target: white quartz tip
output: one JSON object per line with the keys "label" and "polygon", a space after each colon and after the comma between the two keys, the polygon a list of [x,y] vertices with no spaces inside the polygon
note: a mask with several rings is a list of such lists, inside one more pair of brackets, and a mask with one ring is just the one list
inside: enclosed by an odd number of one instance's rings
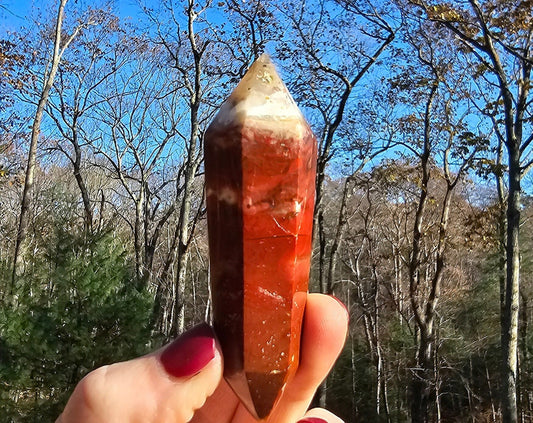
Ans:
{"label": "white quartz tip", "polygon": [[276,70],[274,65],[267,54],[262,54],[252,65],[229,97],[223,104],[215,120],[218,124],[226,125],[235,120],[239,121],[249,118],[275,120],[304,120],[302,114]]}

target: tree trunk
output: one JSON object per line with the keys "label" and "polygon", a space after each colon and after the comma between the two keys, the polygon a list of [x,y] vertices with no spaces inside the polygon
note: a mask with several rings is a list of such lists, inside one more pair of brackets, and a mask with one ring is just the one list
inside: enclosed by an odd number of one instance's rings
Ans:
{"label": "tree trunk", "polygon": [[45,78],[44,86],[39,99],[32,127],[30,145],[27,164],[25,174],[25,180],[21,202],[21,206],[13,262],[12,283],[11,290],[13,290],[22,262],[24,248],[27,235],[28,221],[28,215],[30,204],[30,199],[33,189],[35,173],[37,145],[39,140],[40,130],[43,115],[48,99],[50,90],[52,86],[58,69],[62,54],[61,45],[61,32],[64,15],[64,10],[67,0],[61,0],[59,4],[55,31],[54,48],[51,65],[50,72]]}
{"label": "tree trunk", "polygon": [[440,331],[436,330],[434,346],[433,361],[433,367],[434,375],[433,379],[435,395],[435,400],[434,398],[435,406],[435,423],[440,423],[442,414],[441,407],[440,389],[441,383],[440,369],[439,362],[439,353]]}
{"label": "tree trunk", "polygon": [[529,406],[528,401],[528,381],[523,378],[527,378],[530,373],[530,354],[528,348],[529,313],[528,309],[529,305],[528,296],[522,291],[520,295],[521,300],[520,313],[520,343],[521,355],[519,355],[520,362],[518,363],[519,375],[519,391],[518,406],[520,413],[522,422],[526,421],[528,414],[528,410]]}
{"label": "tree trunk", "polygon": [[81,172],[82,152],[78,138],[78,116],[76,113],[73,118],[72,127],[72,137],[70,140],[74,150],[74,157],[71,161],[73,168],[74,176],[81,193],[84,210],[84,228],[86,232],[91,232],[93,225],[93,212],[87,187],[84,180]]}
{"label": "tree trunk", "polygon": [[144,186],[141,185],[138,198],[135,201],[136,210],[135,211],[134,234],[134,240],[135,260],[137,282],[143,280],[144,275],[143,250],[143,226],[142,222],[144,221]]}
{"label": "tree trunk", "polygon": [[189,0],[187,8],[187,36],[194,60],[192,82],[189,78],[188,71],[180,65],[179,58],[175,55],[176,67],[184,74],[185,84],[190,95],[190,133],[187,148],[187,156],[185,164],[183,194],[178,223],[177,273],[174,290],[176,295],[174,299],[171,336],[176,336],[184,331],[185,321],[184,307],[185,303],[185,282],[187,273],[188,255],[190,240],[190,227],[191,203],[196,172],[201,161],[201,154],[199,150],[200,133],[199,114],[203,94],[202,83],[202,56],[205,51],[206,44],[199,44],[200,40],[194,29],[194,22],[197,17],[197,13],[194,9],[195,3]]}
{"label": "tree trunk", "polygon": [[334,280],[338,256],[338,251],[341,245],[345,227],[348,221],[346,214],[347,202],[349,195],[350,182],[353,177],[347,177],[343,186],[343,190],[338,219],[335,234],[333,238],[329,256],[329,261],[325,286],[325,291],[321,292],[328,294],[333,294],[334,286]]}
{"label": "tree trunk", "polygon": [[[175,283],[175,290],[174,309],[171,334],[174,337],[183,332],[185,324],[185,282],[187,274],[189,236],[189,220],[191,208],[192,190],[193,179],[197,166],[192,162],[187,164],[188,168],[185,172],[185,179],[183,191],[183,198],[181,204],[178,226],[179,235],[178,238],[177,261],[177,275]],[[189,146],[190,150],[193,147]]]}
{"label": "tree trunk", "polygon": [[491,411],[492,423],[496,423],[497,420],[496,415],[497,415],[492,386],[489,370],[486,359],[484,360],[485,368],[485,372],[488,390],[489,397],[491,406]]}
{"label": "tree trunk", "polygon": [[[472,12],[472,24],[480,30],[473,35],[464,31],[453,20],[441,19],[442,15],[438,17],[431,13],[429,5],[421,1],[411,3],[422,5],[430,19],[442,24],[468,45],[475,56],[484,62],[486,57],[490,63],[488,67],[497,80],[501,104],[494,116],[503,115],[503,119],[493,119],[493,126],[501,141],[506,145],[508,156],[508,189],[506,217],[507,223],[505,246],[506,267],[505,272],[505,288],[502,292],[504,298],[501,319],[501,342],[502,352],[501,375],[501,398],[503,421],[507,423],[516,423],[518,418],[517,413],[517,391],[518,324],[519,306],[520,263],[519,237],[521,178],[532,167],[533,161],[522,168],[521,155],[527,156],[526,151],[533,140],[530,136],[524,143],[522,139],[526,111],[531,102],[529,95],[531,87],[530,77],[533,66],[531,59],[531,35],[527,33],[516,38],[510,35],[512,31],[506,33],[506,27],[500,33],[495,17],[488,13],[478,0],[469,0]],[[509,68],[505,67],[500,56],[500,47],[506,54],[512,49],[506,44],[509,40],[513,46],[519,44],[523,53],[513,58],[513,66]],[[505,129],[505,136],[500,129],[502,125]],[[510,91],[516,87],[516,95]]]}
{"label": "tree trunk", "polygon": [[412,423],[427,423],[430,391],[429,381],[432,375],[430,370],[432,365],[428,325],[424,315],[423,306],[420,302],[420,282],[423,228],[422,224],[425,212],[430,174],[429,160],[430,156],[430,114],[438,85],[434,82],[426,103],[424,130],[424,143],[423,150],[420,156],[421,178],[420,189],[413,230],[412,250],[409,265],[409,294],[412,311],[415,317],[417,349],[414,368],[411,379],[411,415]]}
{"label": "tree trunk", "polygon": [[417,352],[416,368],[413,371],[412,385],[411,392],[412,397],[411,416],[412,423],[429,423],[429,407],[431,400],[432,387],[430,382],[433,376],[431,342],[428,338],[427,334],[423,334],[424,330],[420,330],[419,341],[419,346]]}
{"label": "tree trunk", "polygon": [[519,299],[520,254],[519,245],[520,205],[521,177],[519,148],[508,144],[509,156],[509,189],[507,205],[507,224],[506,257],[507,266],[506,273],[505,306],[502,321],[502,399],[502,407],[503,421],[507,423],[517,423],[518,419],[517,410],[517,369],[518,335]]}

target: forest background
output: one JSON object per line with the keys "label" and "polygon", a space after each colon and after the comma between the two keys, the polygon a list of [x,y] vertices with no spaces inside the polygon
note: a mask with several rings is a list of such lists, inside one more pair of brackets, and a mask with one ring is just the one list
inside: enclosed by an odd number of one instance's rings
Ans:
{"label": "forest background", "polygon": [[314,401],[332,410],[348,422],[533,422],[533,396],[531,311],[533,243],[531,236],[532,97],[530,76],[533,65],[533,2],[529,0],[454,1],[412,0],[374,1],[360,0],[210,1],[176,0],[117,2],[46,0],[38,3],[1,1],[0,70],[0,422],[54,421],[77,381],[93,368],[151,351],[196,323],[210,319],[209,276],[202,157],[203,133],[217,109],[256,57],[267,50],[317,135],[319,145],[314,244],[310,290],[335,295],[347,304],[352,319],[345,349]]}

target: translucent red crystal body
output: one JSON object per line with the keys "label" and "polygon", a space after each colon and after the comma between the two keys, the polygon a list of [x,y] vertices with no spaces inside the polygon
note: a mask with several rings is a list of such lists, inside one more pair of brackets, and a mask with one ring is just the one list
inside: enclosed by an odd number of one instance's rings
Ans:
{"label": "translucent red crystal body", "polygon": [[298,366],[301,328],[309,274],[315,186],[316,139],[267,56],[263,55],[252,66],[218,113],[205,134],[205,164],[211,279],[213,302],[214,325],[223,351],[225,364],[224,377],[252,414],[259,418],[267,417]]}

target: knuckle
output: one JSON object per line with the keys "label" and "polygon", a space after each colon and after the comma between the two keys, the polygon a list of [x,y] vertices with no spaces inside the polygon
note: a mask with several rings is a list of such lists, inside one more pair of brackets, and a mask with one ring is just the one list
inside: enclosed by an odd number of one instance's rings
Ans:
{"label": "knuckle", "polygon": [[76,388],[76,393],[84,406],[91,414],[97,415],[99,414],[98,410],[103,406],[108,399],[106,390],[107,380],[108,366],[104,366],[93,371],[86,375],[80,382]]}

